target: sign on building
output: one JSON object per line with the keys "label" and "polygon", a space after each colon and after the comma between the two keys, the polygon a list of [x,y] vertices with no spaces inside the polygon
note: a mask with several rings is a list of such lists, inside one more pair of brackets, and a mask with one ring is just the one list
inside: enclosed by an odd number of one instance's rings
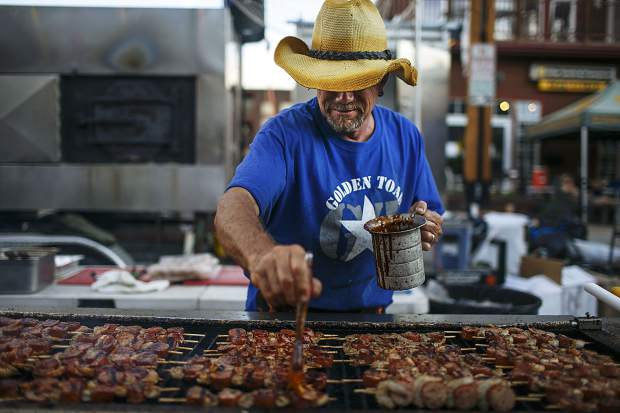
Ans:
{"label": "sign on building", "polygon": [[529,75],[530,79],[536,81],[539,90],[545,92],[560,92],[589,93],[604,89],[610,81],[616,79],[616,69],[614,66],[592,65],[577,65],[544,63],[535,63],[530,66]]}
{"label": "sign on building", "polygon": [[539,101],[523,100],[518,100],[514,103],[516,110],[516,119],[518,123],[525,124],[533,124],[537,123],[541,120],[542,116],[542,105]]}
{"label": "sign on building", "polygon": [[468,101],[470,105],[479,106],[483,106],[490,105],[495,103],[496,86],[496,53],[494,44],[482,43],[476,43],[471,45],[471,55],[469,84]]}

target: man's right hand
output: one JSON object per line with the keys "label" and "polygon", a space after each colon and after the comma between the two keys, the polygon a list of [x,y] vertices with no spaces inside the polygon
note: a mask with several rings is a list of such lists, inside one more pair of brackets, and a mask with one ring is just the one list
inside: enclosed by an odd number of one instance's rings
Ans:
{"label": "man's right hand", "polygon": [[310,266],[306,260],[306,252],[300,245],[277,245],[260,256],[255,256],[250,265],[250,277],[252,282],[261,292],[266,301],[274,308],[284,305],[294,306],[299,302],[305,302],[320,295],[322,288],[321,282],[312,276],[312,272]]}

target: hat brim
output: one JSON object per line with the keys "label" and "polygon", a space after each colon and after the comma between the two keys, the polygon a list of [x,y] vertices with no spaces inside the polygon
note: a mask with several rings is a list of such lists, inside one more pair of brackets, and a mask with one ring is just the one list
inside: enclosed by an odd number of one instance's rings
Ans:
{"label": "hat brim", "polygon": [[296,81],[301,85],[308,88],[339,92],[360,90],[378,84],[386,74],[393,73],[411,86],[415,86],[417,82],[417,71],[408,59],[403,58],[391,60],[329,60],[319,59],[308,56],[308,46],[301,40],[295,37],[289,36],[281,40],[276,48],[274,55],[275,62],[281,67]]}

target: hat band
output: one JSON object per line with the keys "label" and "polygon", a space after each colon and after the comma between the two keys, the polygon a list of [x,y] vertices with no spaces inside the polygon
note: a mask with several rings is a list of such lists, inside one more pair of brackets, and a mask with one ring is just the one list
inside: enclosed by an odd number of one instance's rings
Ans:
{"label": "hat band", "polygon": [[322,51],[313,49],[309,49],[307,55],[311,57],[324,60],[389,60],[393,59],[392,52],[388,49],[382,51],[365,51],[349,52],[327,51]]}

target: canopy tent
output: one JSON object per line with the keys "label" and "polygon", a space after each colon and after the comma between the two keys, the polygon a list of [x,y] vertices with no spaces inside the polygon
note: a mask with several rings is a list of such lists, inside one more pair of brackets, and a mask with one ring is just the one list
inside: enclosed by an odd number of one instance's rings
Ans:
{"label": "canopy tent", "polygon": [[611,83],[604,89],[592,95],[582,99],[564,108],[546,116],[537,124],[526,129],[526,136],[531,139],[537,140],[557,137],[580,133],[580,185],[582,221],[587,223],[587,214],[588,150],[588,144],[590,132],[620,132],[620,80]]}

